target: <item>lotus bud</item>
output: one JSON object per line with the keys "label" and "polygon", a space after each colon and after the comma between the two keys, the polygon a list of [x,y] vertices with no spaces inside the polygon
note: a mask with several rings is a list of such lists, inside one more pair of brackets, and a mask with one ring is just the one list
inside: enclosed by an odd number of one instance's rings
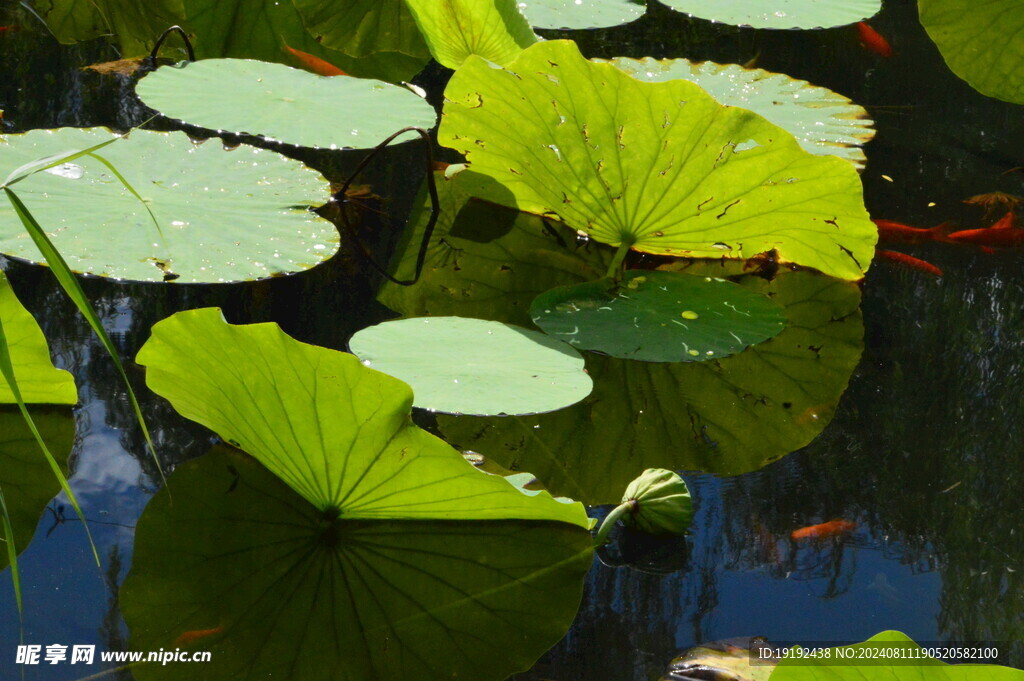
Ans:
{"label": "lotus bud", "polygon": [[598,533],[596,541],[598,545],[603,544],[615,522],[620,519],[628,526],[650,534],[684,534],[687,530],[693,515],[692,500],[686,484],[678,474],[664,469],[648,469],[628,485],[621,504],[606,517]]}

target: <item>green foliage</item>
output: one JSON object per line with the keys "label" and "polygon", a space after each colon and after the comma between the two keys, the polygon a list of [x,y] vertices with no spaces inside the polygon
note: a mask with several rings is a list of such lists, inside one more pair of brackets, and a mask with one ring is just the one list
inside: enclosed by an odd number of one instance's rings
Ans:
{"label": "green foliage", "polygon": [[412,13],[435,59],[442,65],[456,69],[472,54],[501,65],[509,63],[526,47],[536,42],[537,38],[518,8],[516,0],[405,0],[405,4]]}
{"label": "green foliage", "polygon": [[570,346],[536,331],[497,322],[459,317],[431,317],[390,321],[363,329],[352,337],[348,346],[366,365],[408,383],[415,393],[414,406],[434,411],[483,415],[512,415],[548,412],[579,402],[591,392],[593,382],[584,371],[584,359]]}
{"label": "green foliage", "polygon": [[823,2],[819,0],[775,0],[771,4],[756,0],[715,0],[711,2],[700,0],[659,0],[673,9],[698,17],[722,23],[772,29],[802,29],[825,28],[849,24],[871,17],[881,9],[881,0],[844,0],[840,2]]}
{"label": "green foliage", "polygon": [[166,116],[205,128],[258,135],[300,146],[331,148],[372,148],[396,130],[409,126],[432,128],[437,120],[435,110],[422,98],[407,88],[367,79],[320,76],[279,64],[241,59],[208,59],[173,67],[164,66],[143,78],[135,88],[143,102]]}
{"label": "green foliage", "polygon": [[518,5],[532,26],[542,28],[583,29],[617,25],[632,21],[642,15],[645,10],[644,0],[519,0]]}
{"label": "green foliage", "polygon": [[466,154],[478,182],[471,194],[530,212],[560,217],[568,226],[614,246],[625,243],[638,250],[661,255],[746,258],[775,248],[781,257],[844,279],[859,279],[870,262],[878,232],[864,209],[859,177],[849,162],[805,153],[790,134],[750,111],[720,105],[693,83],[678,80],[661,83],[642,83],[610,65],[585,61],[573,42],[552,40],[529,47],[507,68],[497,69],[473,57],[449,81],[439,142]]}
{"label": "green foliage", "polygon": [[182,311],[156,324],[137,361],[147,367],[147,384],[186,417],[205,425],[252,455],[320,511],[332,511],[345,519],[496,519],[555,520],[590,527],[582,505],[559,502],[546,493],[529,496],[500,478],[477,471],[446,443],[415,426],[411,421],[412,391],[403,382],[366,367],[352,355],[300,343],[285,335],[276,324],[229,325],[216,308]]}
{"label": "green foliage", "polygon": [[37,12],[43,17],[54,36],[62,43],[72,43],[102,37],[116,36],[124,57],[141,56],[149,53],[156,39],[167,27],[179,23],[185,15],[183,0],[105,0],[36,0],[32,3]]}
{"label": "green foliage", "polygon": [[920,21],[937,46],[950,69],[972,87],[983,94],[1013,103],[1024,104],[1024,72],[1021,68],[1024,58],[1024,7],[1018,0],[990,0],[982,3],[963,0],[918,0]]}
{"label": "green foliage", "polygon": [[605,279],[552,289],[537,297],[530,308],[533,321],[546,332],[580,349],[593,350],[615,357],[654,362],[704,361],[733,354],[778,334],[784,327],[784,316],[781,309],[769,299],[720,278],[692,276],[669,272],[630,270],[618,283]]}
{"label": "green foliage", "polygon": [[[455,678],[498,681],[527,668],[566,632],[579,606],[584,576],[592,563],[591,536],[584,529],[563,523],[509,521],[465,522],[384,520],[371,522],[327,518],[251,458],[223,447],[178,468],[172,477],[174,503],[163,489],[147,506],[137,526],[132,569],[120,592],[120,604],[130,630],[132,649],[187,649],[212,651],[212,661],[203,665],[205,677],[226,681],[287,678],[309,681],[372,681],[405,678],[439,681]],[[195,679],[195,667],[145,665],[132,671],[139,681]]]}
{"label": "green foliage", "polygon": [[354,57],[362,57],[381,51],[398,52],[417,57],[429,57],[430,53],[404,0],[349,0],[341,4],[333,0],[293,0],[294,6],[302,18],[302,22],[318,43]]}

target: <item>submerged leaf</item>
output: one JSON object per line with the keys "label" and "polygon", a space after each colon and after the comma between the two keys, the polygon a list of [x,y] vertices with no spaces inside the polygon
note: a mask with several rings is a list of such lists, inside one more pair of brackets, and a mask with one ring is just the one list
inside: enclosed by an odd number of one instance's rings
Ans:
{"label": "submerged leaf", "polygon": [[920,21],[938,48],[950,69],[972,87],[983,94],[1013,103],[1024,104],[1024,71],[1020,68],[1024,58],[1024,5],[1018,0],[991,0],[979,3],[966,0],[918,0]]}
{"label": "submerged leaf", "polygon": [[877,233],[864,208],[859,177],[852,165],[840,159],[813,155],[802,150],[792,135],[752,112],[718,104],[698,86],[682,79],[661,83],[642,83],[610,65],[587,62],[571,41],[549,41],[529,47],[508,68],[498,69],[473,57],[449,81],[439,140],[466,154],[477,183],[472,194],[537,214],[556,215],[569,226],[614,246],[625,243],[641,251],[665,255],[746,258],[774,249],[785,259],[846,279],[859,279],[870,262]]}
{"label": "submerged leaf", "polygon": [[821,155],[835,155],[850,160],[858,169],[863,167],[866,158],[860,146],[874,138],[873,122],[865,110],[847,98],[832,91],[786,75],[758,69],[749,69],[736,64],[717,64],[713,62],[692,62],[686,59],[657,60],[649,57],[642,59],[615,58],[609,62],[640,80],[651,82],[682,79],[696,83],[722,104],[749,109],[794,135],[805,151]]}
{"label": "submerged leaf", "polygon": [[472,54],[500,65],[508,64],[526,47],[536,42],[537,38],[516,6],[516,0],[405,0],[406,5],[413,15],[435,59],[444,66],[456,69]]}
{"label": "submerged leaf", "polygon": [[532,320],[543,330],[579,349],[598,351],[614,357],[652,362],[678,362],[701,361],[732,355],[778,334],[785,326],[783,311],[768,298],[720,278],[691,276],[672,272],[630,270],[617,285],[606,279],[553,289],[538,296],[531,307]]}
{"label": "submerged leaf", "polygon": [[544,492],[529,496],[499,477],[477,471],[446,443],[415,426],[411,420],[412,391],[401,381],[366,367],[353,355],[301,343],[284,334],[276,324],[230,325],[216,308],[181,311],[153,326],[153,335],[138,354],[138,362],[146,366],[148,387],[169,400],[181,414],[208,427],[252,455],[318,509],[337,512],[343,519],[504,519],[557,520],[590,527],[582,505],[557,502]]}
{"label": "submerged leaf", "polygon": [[881,9],[881,0],[775,0],[769,4],[756,0],[716,0],[710,3],[699,0],[660,0],[673,9],[701,18],[717,22],[758,28],[781,29],[800,29],[826,28],[850,24],[871,17]]}
{"label": "submerged leaf", "polygon": [[[256,462],[238,452],[221,448],[179,467],[172,477],[173,505],[165,487],[148,504],[137,526],[132,569],[120,592],[120,604],[131,633],[131,647],[144,650],[211,650],[212,660],[204,665],[203,677],[223,681],[251,681],[280,678],[307,681],[375,681],[391,679],[499,681],[528,667],[566,632],[580,603],[583,579],[592,562],[591,538],[585,530],[562,523],[525,522],[353,521],[327,519]],[[195,680],[195,667],[172,665],[141,665],[132,672],[141,681]]]}
{"label": "submerged leaf", "polygon": [[502,323],[461,317],[432,317],[390,321],[358,331],[350,341],[350,348],[366,365],[407,382],[415,392],[414,406],[434,411],[488,415],[517,415],[553,411],[583,400],[592,390],[592,381],[584,371],[584,359],[566,344],[535,331]]}
{"label": "submerged leaf", "polygon": [[142,101],[165,116],[204,128],[261,136],[299,146],[333,148],[372,148],[398,129],[409,126],[432,128],[436,120],[435,111],[424,99],[407,88],[369,79],[322,76],[279,64],[243,59],[208,59],[170,67],[163,67],[143,78],[135,87]]}
{"label": "submerged leaf", "polygon": [[[308,269],[331,256],[338,247],[339,236],[332,224],[306,208],[327,199],[327,183],[315,171],[275,153],[246,147],[228,152],[215,142],[196,145],[182,134],[136,130],[127,138],[104,149],[102,156],[141,192],[142,203],[128,191],[105,164],[87,156],[27,178],[17,185],[18,193],[74,271],[139,281],[216,282],[251,280]],[[0,160],[8,169],[71,149],[87,148],[115,136],[108,129],[61,129],[8,135],[0,140]],[[42,256],[11,208],[0,205],[0,252],[40,263]]]}
{"label": "submerged leaf", "polygon": [[333,0],[292,0],[305,26],[318,43],[354,57],[360,57],[383,51],[398,52],[419,57],[429,57],[430,53],[418,30],[412,15],[404,0],[348,0],[341,4]]}
{"label": "submerged leaf", "polygon": [[[72,375],[66,371],[55,368],[51,359],[45,338],[42,331],[31,314],[20,304],[4,273],[0,270],[0,322],[22,398],[27,403],[74,404],[79,400]],[[6,381],[0,377],[0,403],[10,404],[15,402],[12,392]]]}

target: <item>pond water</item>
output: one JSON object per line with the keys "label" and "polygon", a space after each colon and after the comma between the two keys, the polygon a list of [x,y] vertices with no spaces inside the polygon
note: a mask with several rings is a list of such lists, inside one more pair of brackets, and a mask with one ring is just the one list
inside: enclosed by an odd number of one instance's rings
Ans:
{"label": "pond water", "polygon": [[[756,470],[733,476],[685,473],[698,507],[690,538],[629,556],[606,550],[586,575],[582,604],[569,633],[518,679],[642,681],[659,677],[678,650],[715,639],[761,635],[780,641],[858,642],[886,629],[898,629],[918,641],[999,641],[1002,664],[1024,667],[1024,504],[1020,503],[1024,423],[1024,334],[1024,258],[1018,249],[991,253],[937,242],[909,250],[944,270],[942,278],[876,261],[862,285],[861,315],[850,311],[847,342],[859,349],[859,324],[863,324],[863,350],[837,406],[825,404],[820,418],[832,420],[812,443]],[[914,2],[890,1],[871,24],[891,41],[896,55],[885,59],[860,47],[853,27],[796,33],[727,28],[658,10],[629,26],[586,32],[545,32],[548,37],[573,37],[587,57],[651,56],[747,62],[833,89],[869,109],[878,135],[866,148],[865,201],[872,216],[926,227],[946,221],[973,228],[983,214],[962,199],[995,190],[1024,196],[1024,160],[1024,110],[980,95],[951,74],[918,22]],[[134,525],[160,484],[118,377],[87,326],[61,294],[47,270],[0,257],[0,262],[25,306],[37,316],[58,365],[74,373],[81,400],[75,409],[70,481],[90,525],[102,567],[97,569],[81,525],[61,494],[43,511],[34,540],[19,557],[25,612],[20,622],[7,570],[0,589],[0,677],[65,681],[104,671],[101,666],[14,666],[17,642],[94,644],[101,650],[130,650],[117,590],[133,564]],[[208,286],[120,284],[93,278],[82,282],[126,361],[133,359],[155,322],[178,310],[217,305],[233,323],[275,321],[301,341],[343,350],[355,331],[395,315],[375,300],[380,281],[346,252],[305,274],[247,284]],[[5,133],[62,126],[107,125],[123,129],[146,118],[124,82],[79,70],[87,64],[116,58],[110,47],[100,44],[60,47],[15,6],[0,10],[0,25],[21,24],[21,30],[0,33],[0,105]],[[417,143],[396,147],[362,179],[383,196],[394,223],[368,221],[361,229],[377,254],[392,250],[421,183]],[[204,454],[217,439],[144,388],[142,367],[129,365],[165,471]],[[850,534],[813,544],[789,541],[790,531],[836,518],[857,524]],[[362,154],[317,159],[336,178]],[[466,430],[420,413],[420,423],[471,440]],[[447,76],[434,68],[418,81],[436,98]],[[597,467],[616,457],[618,442],[607,438],[604,451],[589,451]],[[679,422],[666,418],[624,428],[676,428]],[[677,396],[656,391],[663,414],[671,414]],[[558,437],[585,439],[586,423]],[[648,441],[672,444],[676,435],[654,433]],[[133,679],[129,670],[105,678]]]}

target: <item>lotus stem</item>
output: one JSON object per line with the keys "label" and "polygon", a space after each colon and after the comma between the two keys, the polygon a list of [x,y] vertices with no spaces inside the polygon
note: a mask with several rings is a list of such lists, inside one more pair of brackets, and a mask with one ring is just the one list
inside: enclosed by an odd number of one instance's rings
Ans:
{"label": "lotus stem", "polygon": [[626,256],[634,243],[634,240],[630,239],[621,242],[606,273],[606,278],[610,278],[617,284],[622,276],[622,265]]}
{"label": "lotus stem", "polygon": [[608,542],[607,538],[615,524],[622,516],[633,511],[636,503],[633,499],[621,504],[615,508],[606,516],[599,529],[594,541],[595,545],[599,547]]}
{"label": "lotus stem", "polygon": [[189,61],[194,63],[195,57],[193,47],[185,31],[179,25],[174,25],[165,30],[158,38],[150,55],[149,59],[153,62],[154,66],[160,49],[164,41],[170,34],[175,32],[180,35],[184,43]]}

